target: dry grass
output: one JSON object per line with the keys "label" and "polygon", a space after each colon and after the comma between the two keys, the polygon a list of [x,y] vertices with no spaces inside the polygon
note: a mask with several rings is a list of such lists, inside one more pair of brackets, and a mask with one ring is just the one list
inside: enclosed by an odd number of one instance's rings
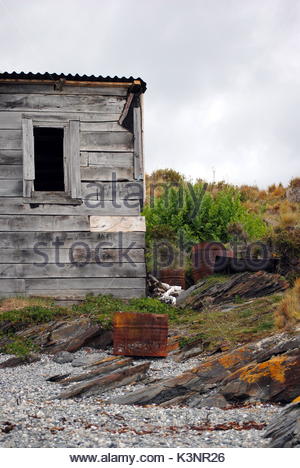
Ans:
{"label": "dry grass", "polygon": [[235,303],[217,306],[208,305],[200,311],[194,310],[186,310],[176,317],[176,323],[172,323],[172,327],[178,334],[182,334],[189,337],[194,336],[200,337],[207,343],[209,349],[214,349],[219,346],[223,348],[225,344],[230,349],[238,344],[250,342],[267,336],[276,331],[274,320],[274,311],[278,304],[283,299],[283,293],[263,297],[246,300],[238,299]]}
{"label": "dry grass", "polygon": [[260,210],[260,204],[259,204],[256,202],[249,200],[248,200],[243,203],[243,204],[248,211],[254,213],[258,214]]}
{"label": "dry grass", "polygon": [[284,228],[293,227],[298,226],[296,225],[300,223],[300,213],[299,208],[296,204],[292,203],[291,203],[287,200],[285,200],[285,201],[281,203],[279,213],[279,225]]}
{"label": "dry grass", "polygon": [[273,198],[285,198],[286,193],[286,189],[281,184],[275,185],[277,184],[272,184],[272,185],[268,187],[268,193],[270,198],[270,196]]}
{"label": "dry grass", "polygon": [[287,212],[282,212],[280,215],[280,226],[285,228],[290,227],[295,227],[299,222],[299,215],[297,212],[291,211],[285,211]]}
{"label": "dry grass", "polygon": [[282,300],[278,305],[275,312],[275,323],[278,329],[293,330],[300,322],[300,278],[298,278],[295,283],[293,288],[287,292]]}
{"label": "dry grass", "polygon": [[53,303],[52,299],[33,297],[10,297],[12,298],[7,298],[0,301],[0,313],[3,312],[14,310],[18,310],[31,306],[48,306]]}
{"label": "dry grass", "polygon": [[273,214],[278,214],[280,211],[281,204],[277,202],[277,203],[272,204],[268,204],[266,208],[267,210],[268,211]]}
{"label": "dry grass", "polygon": [[290,182],[289,187],[293,188],[297,188],[300,187],[300,179],[298,176],[297,178],[293,178]]}

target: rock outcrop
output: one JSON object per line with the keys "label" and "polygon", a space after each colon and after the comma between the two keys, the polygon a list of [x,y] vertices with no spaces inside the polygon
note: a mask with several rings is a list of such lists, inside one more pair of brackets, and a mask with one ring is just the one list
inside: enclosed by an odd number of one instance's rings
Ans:
{"label": "rock outcrop", "polygon": [[221,282],[212,282],[207,280],[203,280],[182,293],[177,300],[177,306],[182,307],[187,307],[195,309],[201,309],[209,302],[210,305],[233,302],[236,297],[243,298],[253,298],[265,296],[286,290],[289,286],[288,282],[278,275],[259,271],[255,273],[244,272],[236,274]]}
{"label": "rock outcrop", "polygon": [[[55,354],[63,351],[74,352],[84,346],[93,346],[97,348],[105,347],[109,344],[112,344],[112,334],[110,331],[103,329],[100,325],[93,322],[88,318],[81,317],[79,318],[62,320],[31,326],[16,332],[15,336],[24,339],[28,339],[38,347],[40,348],[41,352],[46,352],[51,354]],[[5,341],[10,341],[6,336]],[[1,339],[0,346],[2,341]]]}
{"label": "rock outcrop", "polygon": [[267,428],[266,432],[263,437],[270,439],[270,448],[300,448],[300,397],[298,397],[295,402],[288,406],[283,409],[279,416],[274,419]]}
{"label": "rock outcrop", "polygon": [[193,407],[216,406],[223,408],[234,404],[254,401],[259,402],[269,402],[288,403],[298,396],[300,385],[300,335],[291,336],[286,333],[269,337],[257,342],[248,344],[231,351],[221,353],[204,360],[196,367],[174,378],[165,379],[142,390],[131,393],[114,401],[120,404],[135,404],[139,405],[150,404],[169,406],[173,404],[182,404]]}
{"label": "rock outcrop", "polygon": [[109,365],[103,364],[86,373],[71,377],[67,377],[56,381],[62,384],[67,385],[74,382],[81,382],[72,386],[63,392],[56,398],[61,399],[65,399],[72,398],[84,395],[89,396],[97,394],[98,395],[108,390],[135,383],[145,378],[147,372],[150,366],[150,362],[138,365],[131,365],[131,359],[120,359]]}
{"label": "rock outcrop", "polygon": [[0,364],[0,369],[18,367],[18,366],[23,365],[31,364],[40,360],[41,358],[39,355],[35,354],[28,354],[30,355],[22,356],[14,356],[8,359],[1,363]]}
{"label": "rock outcrop", "polygon": [[287,190],[286,195],[289,202],[295,203],[299,203],[300,201],[300,187],[294,186],[296,187],[289,187]]}

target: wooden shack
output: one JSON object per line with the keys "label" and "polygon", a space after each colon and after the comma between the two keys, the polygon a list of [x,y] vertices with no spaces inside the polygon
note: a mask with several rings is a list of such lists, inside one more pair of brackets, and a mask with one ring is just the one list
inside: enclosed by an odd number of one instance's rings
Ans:
{"label": "wooden shack", "polygon": [[123,298],[145,296],[145,223],[141,213],[143,205],[143,94],[147,87],[142,79],[78,75],[17,73],[0,73],[0,297],[15,296],[48,296],[68,300],[79,299],[88,294],[111,294]]}

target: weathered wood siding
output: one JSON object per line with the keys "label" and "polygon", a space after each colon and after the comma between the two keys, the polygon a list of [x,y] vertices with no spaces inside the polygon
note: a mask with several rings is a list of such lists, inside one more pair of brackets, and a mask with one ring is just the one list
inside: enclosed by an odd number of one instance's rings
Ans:
{"label": "weathered wood siding", "polygon": [[[112,87],[64,86],[62,91],[58,91],[50,84],[0,84],[0,296],[23,295],[34,295],[51,296],[69,299],[82,297],[89,293],[97,294],[110,293],[120,297],[144,297],[145,290],[144,232],[92,232],[90,216],[140,216],[143,196],[143,182],[140,177],[140,168],[136,162],[140,144],[134,135],[119,124],[119,119],[126,103],[127,87]],[[23,142],[22,121],[26,117],[43,123],[77,121],[79,130],[80,168],[78,184],[81,201],[76,204],[59,202],[49,196],[46,203],[31,203],[23,198]],[[135,129],[139,134],[140,128]]]}

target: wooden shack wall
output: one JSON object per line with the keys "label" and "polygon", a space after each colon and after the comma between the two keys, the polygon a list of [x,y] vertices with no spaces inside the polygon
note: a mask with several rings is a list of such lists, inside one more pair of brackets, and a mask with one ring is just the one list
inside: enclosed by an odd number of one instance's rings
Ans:
{"label": "wooden shack wall", "polygon": [[[144,232],[90,232],[90,216],[139,216],[142,196],[138,185],[144,182],[135,180],[134,135],[117,123],[127,99],[127,87],[89,86],[64,86],[62,91],[55,90],[54,86],[46,84],[17,84],[0,84],[0,296],[25,295],[37,295],[54,296],[66,299],[81,297],[88,293],[99,294],[111,293],[120,297],[141,297],[145,295]],[[23,188],[22,119],[25,115],[44,122],[73,120],[80,120],[80,174],[83,203],[79,205],[56,203],[24,203]],[[116,179],[115,186],[111,181],[113,172]],[[63,243],[59,246],[55,245],[57,239]],[[130,192],[131,200],[127,199]],[[102,198],[99,204],[100,193]]]}

